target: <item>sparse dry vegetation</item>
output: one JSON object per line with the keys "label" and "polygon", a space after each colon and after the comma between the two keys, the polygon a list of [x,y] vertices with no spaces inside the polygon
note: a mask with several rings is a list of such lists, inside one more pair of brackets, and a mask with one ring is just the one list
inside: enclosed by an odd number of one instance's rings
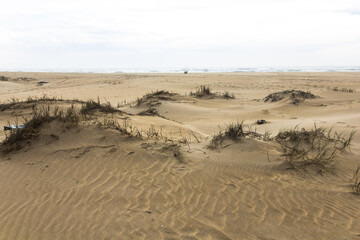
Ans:
{"label": "sparse dry vegetation", "polygon": [[351,88],[341,88],[341,89],[337,87],[333,87],[332,90],[334,91],[338,91],[352,93],[356,92],[356,90]]}
{"label": "sparse dry vegetation", "polygon": [[[79,125],[81,121],[89,120],[88,115],[90,115],[97,110],[103,113],[109,113],[122,112],[112,107],[110,103],[101,104],[99,99],[96,101],[90,100],[86,102],[75,100],[66,100],[54,98],[50,98],[45,95],[41,97],[30,97],[25,100],[12,99],[9,103],[0,105],[3,110],[14,107],[26,103],[33,104],[25,107],[32,107],[32,112],[29,119],[24,119],[24,128],[13,129],[1,144],[0,150],[5,153],[7,153],[18,150],[37,139],[44,124],[57,120],[63,123],[64,128],[73,127]],[[103,121],[96,117],[91,119],[95,121],[87,122],[91,125],[96,125],[100,127],[114,129],[127,136],[140,138],[145,137],[150,139],[161,140],[165,143],[180,144],[180,142],[175,141],[163,135],[161,129],[156,129],[153,125],[146,131],[142,131],[132,126],[130,121],[124,119],[123,123],[119,123],[117,119],[115,119],[113,115],[105,115]],[[56,102],[57,101],[71,103],[81,103],[82,105],[80,110],[73,105],[65,111],[57,106],[43,105],[42,103]],[[156,109],[151,108],[150,111],[145,112],[141,115],[150,115],[154,114],[158,115]],[[169,92],[155,92],[153,96],[158,96]],[[180,153],[175,152],[174,155],[177,159]],[[147,98],[153,98],[148,93]]]}
{"label": "sparse dry vegetation", "polygon": [[126,119],[124,119],[122,124],[120,124],[117,120],[112,117],[106,117],[101,121],[96,121],[97,126],[101,127],[114,129],[118,131],[122,134],[131,137],[141,138],[142,136],[142,132],[138,129],[137,128],[132,126],[131,122],[130,122]]}
{"label": "sparse dry vegetation", "polygon": [[11,79],[8,77],[4,76],[0,76],[0,81],[8,81]]}
{"label": "sparse dry vegetation", "polygon": [[136,105],[138,106],[144,104],[148,106],[157,106],[161,104],[160,102],[161,100],[165,101],[169,101],[174,100],[174,96],[178,95],[176,93],[172,93],[168,91],[162,90],[158,90],[150,93],[148,93],[142,97],[137,99],[136,101]]}
{"label": "sparse dry vegetation", "polygon": [[34,78],[23,77],[13,78],[7,77],[2,75],[1,77],[0,75],[0,81],[28,81],[26,82],[30,81],[34,81],[38,80]]}
{"label": "sparse dry vegetation", "polygon": [[[346,136],[331,129],[319,128],[315,126],[310,130],[299,130],[296,128],[280,131],[276,136],[272,137],[270,132],[265,132],[265,134],[260,134],[252,130],[251,125],[245,130],[243,122],[238,122],[227,125],[224,131],[220,129],[218,133],[213,136],[208,147],[213,148],[222,147],[225,140],[231,140],[235,142],[245,139],[247,136],[266,141],[270,141],[275,140],[279,143],[283,150],[283,155],[290,168],[295,169],[306,170],[306,167],[313,166],[321,173],[325,171],[333,170],[336,162],[335,159],[338,154],[350,149],[352,140],[355,134],[355,130]],[[355,185],[359,187],[358,183],[360,177],[355,176],[357,182]]]}
{"label": "sparse dry vegetation", "polygon": [[51,97],[50,97],[46,95],[42,95],[41,97],[28,97],[27,99],[23,100],[22,100],[15,98],[10,99],[7,103],[0,104],[0,111],[4,111],[8,109],[14,109],[19,107],[20,106],[24,108],[31,108],[38,104],[42,103],[47,104],[51,102],[59,102],[75,104],[76,103],[82,103],[84,102],[76,99],[70,100],[65,100],[61,98]]}
{"label": "sparse dry vegetation", "polygon": [[226,92],[220,95],[221,96],[226,99],[235,99],[235,95],[234,94],[227,91],[224,91]]}
{"label": "sparse dry vegetation", "polygon": [[226,127],[224,131],[222,131],[220,127],[220,129],[218,133],[214,135],[210,142],[209,148],[215,148],[223,145],[221,144],[226,140],[238,141],[245,138],[247,136],[251,136],[260,138],[262,136],[261,135],[252,130],[249,126],[247,131],[246,129],[245,131],[243,122],[240,123],[239,122],[233,123],[226,125]]}
{"label": "sparse dry vegetation", "polygon": [[102,104],[101,103],[99,97],[97,101],[91,100],[89,100],[84,103],[83,104],[81,108],[80,113],[84,115],[88,115],[92,113],[96,110],[97,110],[104,113],[110,113],[121,112],[121,111],[113,107],[112,106],[109,102]]}
{"label": "sparse dry vegetation", "polygon": [[299,90],[284,90],[286,91],[277,92],[270,94],[264,98],[264,102],[277,102],[286,98],[289,98],[292,104],[298,104],[306,99],[312,99],[316,98],[316,96],[310,92],[306,92]]}
{"label": "sparse dry vegetation", "polygon": [[215,94],[211,92],[211,90],[209,86],[202,85],[195,91],[197,92],[190,92],[190,96],[193,96],[198,98],[207,97],[211,97],[215,95]]}
{"label": "sparse dry vegetation", "polygon": [[[181,163],[184,163],[184,159],[181,153],[181,144],[182,144],[181,140],[177,141],[170,139],[162,134],[162,129],[156,129],[152,124],[147,131],[142,131],[137,128],[132,126],[131,122],[125,119],[121,125],[117,120],[111,118],[106,118],[102,121],[98,121],[97,124],[100,127],[102,127],[114,129],[127,136],[142,139],[143,137],[155,140],[155,145],[160,139],[162,143],[161,151],[166,152],[171,152],[176,159]],[[144,144],[147,146],[149,144]]]}
{"label": "sparse dry vegetation", "polygon": [[225,93],[216,93],[212,92],[210,87],[208,86],[202,85],[194,92],[190,92],[190,96],[192,96],[198,98],[218,98],[231,99],[235,99],[235,98],[234,94],[232,94],[226,91]]}
{"label": "sparse dry vegetation", "polygon": [[29,141],[36,139],[39,135],[39,133],[43,125],[52,121],[57,120],[65,124],[64,127],[68,128],[69,127],[77,126],[80,121],[80,117],[73,106],[69,108],[65,111],[57,107],[52,111],[49,106],[39,108],[33,107],[32,119],[25,119],[24,128],[17,128],[11,131],[11,132],[1,144],[0,146],[0,150],[5,153],[8,153],[12,151],[18,150],[31,142]]}
{"label": "sparse dry vegetation", "polygon": [[162,149],[162,151],[170,151],[173,155],[180,163],[184,163],[184,159],[182,154],[181,153],[181,145],[180,143],[172,142],[167,142]]}
{"label": "sparse dry vegetation", "polygon": [[335,158],[339,152],[340,153],[350,149],[351,142],[354,135],[355,131],[352,132],[346,137],[336,132],[332,132],[332,129],[328,130],[324,128],[317,128],[315,124],[314,129],[308,130],[303,129],[299,131],[297,128],[280,131],[275,138],[280,144],[283,150],[286,161],[289,164],[290,168],[306,170],[307,166],[314,166],[320,173],[324,171],[333,170],[335,165]]}

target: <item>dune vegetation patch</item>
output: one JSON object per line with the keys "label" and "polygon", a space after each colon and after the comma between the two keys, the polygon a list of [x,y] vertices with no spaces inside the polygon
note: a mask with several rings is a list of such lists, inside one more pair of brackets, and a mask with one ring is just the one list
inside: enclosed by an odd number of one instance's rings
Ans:
{"label": "dune vegetation patch", "polygon": [[302,102],[306,99],[312,99],[316,98],[316,96],[310,92],[306,92],[299,90],[286,90],[284,91],[272,93],[267,96],[264,98],[264,102],[276,102],[280,101],[284,99],[288,99],[290,100],[292,104],[298,104]]}
{"label": "dune vegetation patch", "polygon": [[138,113],[137,114],[141,116],[157,116],[162,118],[166,118],[164,116],[160,115],[156,107],[160,106],[162,101],[174,101],[178,99],[180,95],[179,94],[163,90],[159,90],[149,93],[145,94],[142,98],[137,98],[134,104],[129,104],[130,107],[134,106],[142,108],[144,107],[147,109],[143,110],[142,110]]}
{"label": "dune vegetation patch", "polygon": [[1,77],[0,75],[0,81],[9,81],[10,79],[10,78],[2,75]]}
{"label": "dune vegetation patch", "polygon": [[319,128],[315,125],[313,129],[307,130],[303,129],[299,130],[296,128],[280,131],[274,138],[281,146],[283,151],[283,155],[290,168],[297,169],[306,170],[307,167],[313,166],[321,173],[325,171],[334,170],[336,162],[335,159],[338,154],[350,149],[351,142],[356,131],[352,131],[348,136],[344,136],[336,131],[328,130],[324,128]]}
{"label": "dune vegetation patch", "polygon": [[210,98],[208,99],[216,98],[231,99],[235,99],[235,98],[234,94],[227,92],[227,91],[223,93],[217,93],[213,92],[209,86],[202,85],[194,92],[190,92],[190,96],[192,96],[198,98]]}
{"label": "dune vegetation patch", "polygon": [[33,107],[37,104],[46,104],[59,102],[73,104],[79,103],[83,103],[85,102],[76,99],[70,100],[65,100],[61,98],[51,97],[50,97],[46,95],[43,95],[39,97],[28,97],[27,99],[23,100],[22,100],[15,98],[10,99],[7,103],[4,103],[0,104],[0,111],[4,111],[9,109],[26,108],[31,108]]}
{"label": "dune vegetation patch", "polygon": [[223,131],[220,127],[218,134],[217,132],[212,138],[208,147],[211,148],[215,148],[223,146],[223,142],[226,140],[231,140],[235,142],[245,139],[248,136],[256,138],[261,138],[262,136],[263,135],[257,133],[250,128],[252,127],[247,127],[249,128],[245,130],[243,122],[235,122],[237,123],[232,123],[228,125],[227,124],[225,128]]}
{"label": "dune vegetation patch", "polygon": [[[282,155],[284,157],[289,169],[293,169],[307,171],[307,167],[312,167],[320,173],[327,171],[333,171],[337,162],[336,159],[338,155],[346,151],[350,151],[351,143],[356,132],[352,131],[347,135],[321,127],[319,128],[315,126],[309,130],[302,129],[300,130],[296,127],[292,129],[282,130],[275,136],[273,136],[268,132],[261,134],[252,129],[251,125],[247,126],[242,122],[228,124],[223,131],[220,127],[219,132],[215,134],[210,141],[208,148],[212,149],[226,146],[230,143],[225,141],[239,142],[244,140],[248,137],[264,141],[275,141],[280,144],[280,146],[283,152]],[[359,183],[360,179],[360,172],[358,177],[353,177],[357,179],[354,186],[360,187]]]}
{"label": "dune vegetation patch", "polygon": [[1,75],[0,77],[0,81],[23,81],[28,82],[32,81],[36,81],[38,80],[34,78],[24,77],[12,78]]}
{"label": "dune vegetation patch", "polygon": [[345,88],[333,87],[332,90],[334,91],[338,91],[351,93],[355,93],[357,91],[355,89],[351,88]]}
{"label": "dune vegetation patch", "polygon": [[0,145],[0,149],[3,153],[7,153],[18,150],[26,145],[30,144],[33,140],[37,139],[42,128],[46,124],[56,120],[63,124],[64,128],[68,128],[77,126],[80,121],[80,117],[73,106],[64,111],[65,110],[55,107],[52,111],[49,106],[38,108],[34,107],[33,109],[32,118],[28,119],[25,119],[24,128],[17,128],[13,129],[10,133]]}
{"label": "dune vegetation patch", "polygon": [[99,97],[97,101],[91,100],[89,100],[83,103],[81,108],[80,111],[81,114],[86,115],[92,114],[96,110],[101,112],[104,113],[110,113],[121,112],[121,111],[113,107],[110,103],[111,102],[101,103]]}
{"label": "dune vegetation patch", "polygon": [[179,94],[163,90],[159,90],[149,93],[146,94],[142,97],[137,99],[136,102],[136,106],[144,105],[152,107],[157,106],[161,104],[161,101],[174,101],[176,96]]}

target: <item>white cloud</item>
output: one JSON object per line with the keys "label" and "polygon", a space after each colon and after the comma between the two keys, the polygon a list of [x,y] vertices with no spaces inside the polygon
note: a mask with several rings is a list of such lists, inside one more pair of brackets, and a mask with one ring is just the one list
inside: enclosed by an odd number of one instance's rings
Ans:
{"label": "white cloud", "polygon": [[98,1],[88,0],[74,0],[52,1],[36,0],[30,1],[21,0],[3,2],[0,18],[0,63],[0,68],[51,67],[94,67],[98,66],[119,67],[145,67],[189,65],[203,66],[282,65],[333,65],[358,64],[360,53],[356,43],[360,43],[360,4],[358,0],[275,0],[271,1],[265,0],[242,1],[228,0],[217,1],[213,0],[188,0],[176,1],[156,0],[152,1],[140,0],[125,0],[121,1],[109,0]]}

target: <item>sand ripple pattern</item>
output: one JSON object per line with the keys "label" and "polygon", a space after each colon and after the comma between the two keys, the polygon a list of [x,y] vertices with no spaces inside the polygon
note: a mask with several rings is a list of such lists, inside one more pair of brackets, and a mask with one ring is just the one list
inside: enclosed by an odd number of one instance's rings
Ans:
{"label": "sand ripple pattern", "polygon": [[254,160],[250,164],[241,154],[232,161],[223,161],[202,153],[194,154],[191,160],[180,164],[171,154],[153,149],[144,149],[139,141],[120,138],[114,144],[104,136],[94,134],[87,137],[79,135],[85,141],[77,145],[63,144],[55,147],[41,146],[34,151],[23,152],[13,155],[11,160],[0,159],[0,239],[329,239],[359,239],[360,229],[360,200],[346,191],[348,186],[336,185],[329,187],[329,183],[321,178],[306,178],[286,172],[273,170],[269,163]]}

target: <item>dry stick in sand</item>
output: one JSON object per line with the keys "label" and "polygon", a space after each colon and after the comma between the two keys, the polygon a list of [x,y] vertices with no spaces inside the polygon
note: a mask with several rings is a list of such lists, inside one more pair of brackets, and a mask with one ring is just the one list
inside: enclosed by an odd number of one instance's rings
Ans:
{"label": "dry stick in sand", "polygon": [[193,131],[191,131],[191,133],[194,137],[199,144],[200,142],[198,138],[197,138]]}
{"label": "dry stick in sand", "polygon": [[352,189],[355,194],[360,194],[360,165],[358,165],[357,170],[356,170],[352,179],[353,182],[354,180],[354,184],[352,185]]}

